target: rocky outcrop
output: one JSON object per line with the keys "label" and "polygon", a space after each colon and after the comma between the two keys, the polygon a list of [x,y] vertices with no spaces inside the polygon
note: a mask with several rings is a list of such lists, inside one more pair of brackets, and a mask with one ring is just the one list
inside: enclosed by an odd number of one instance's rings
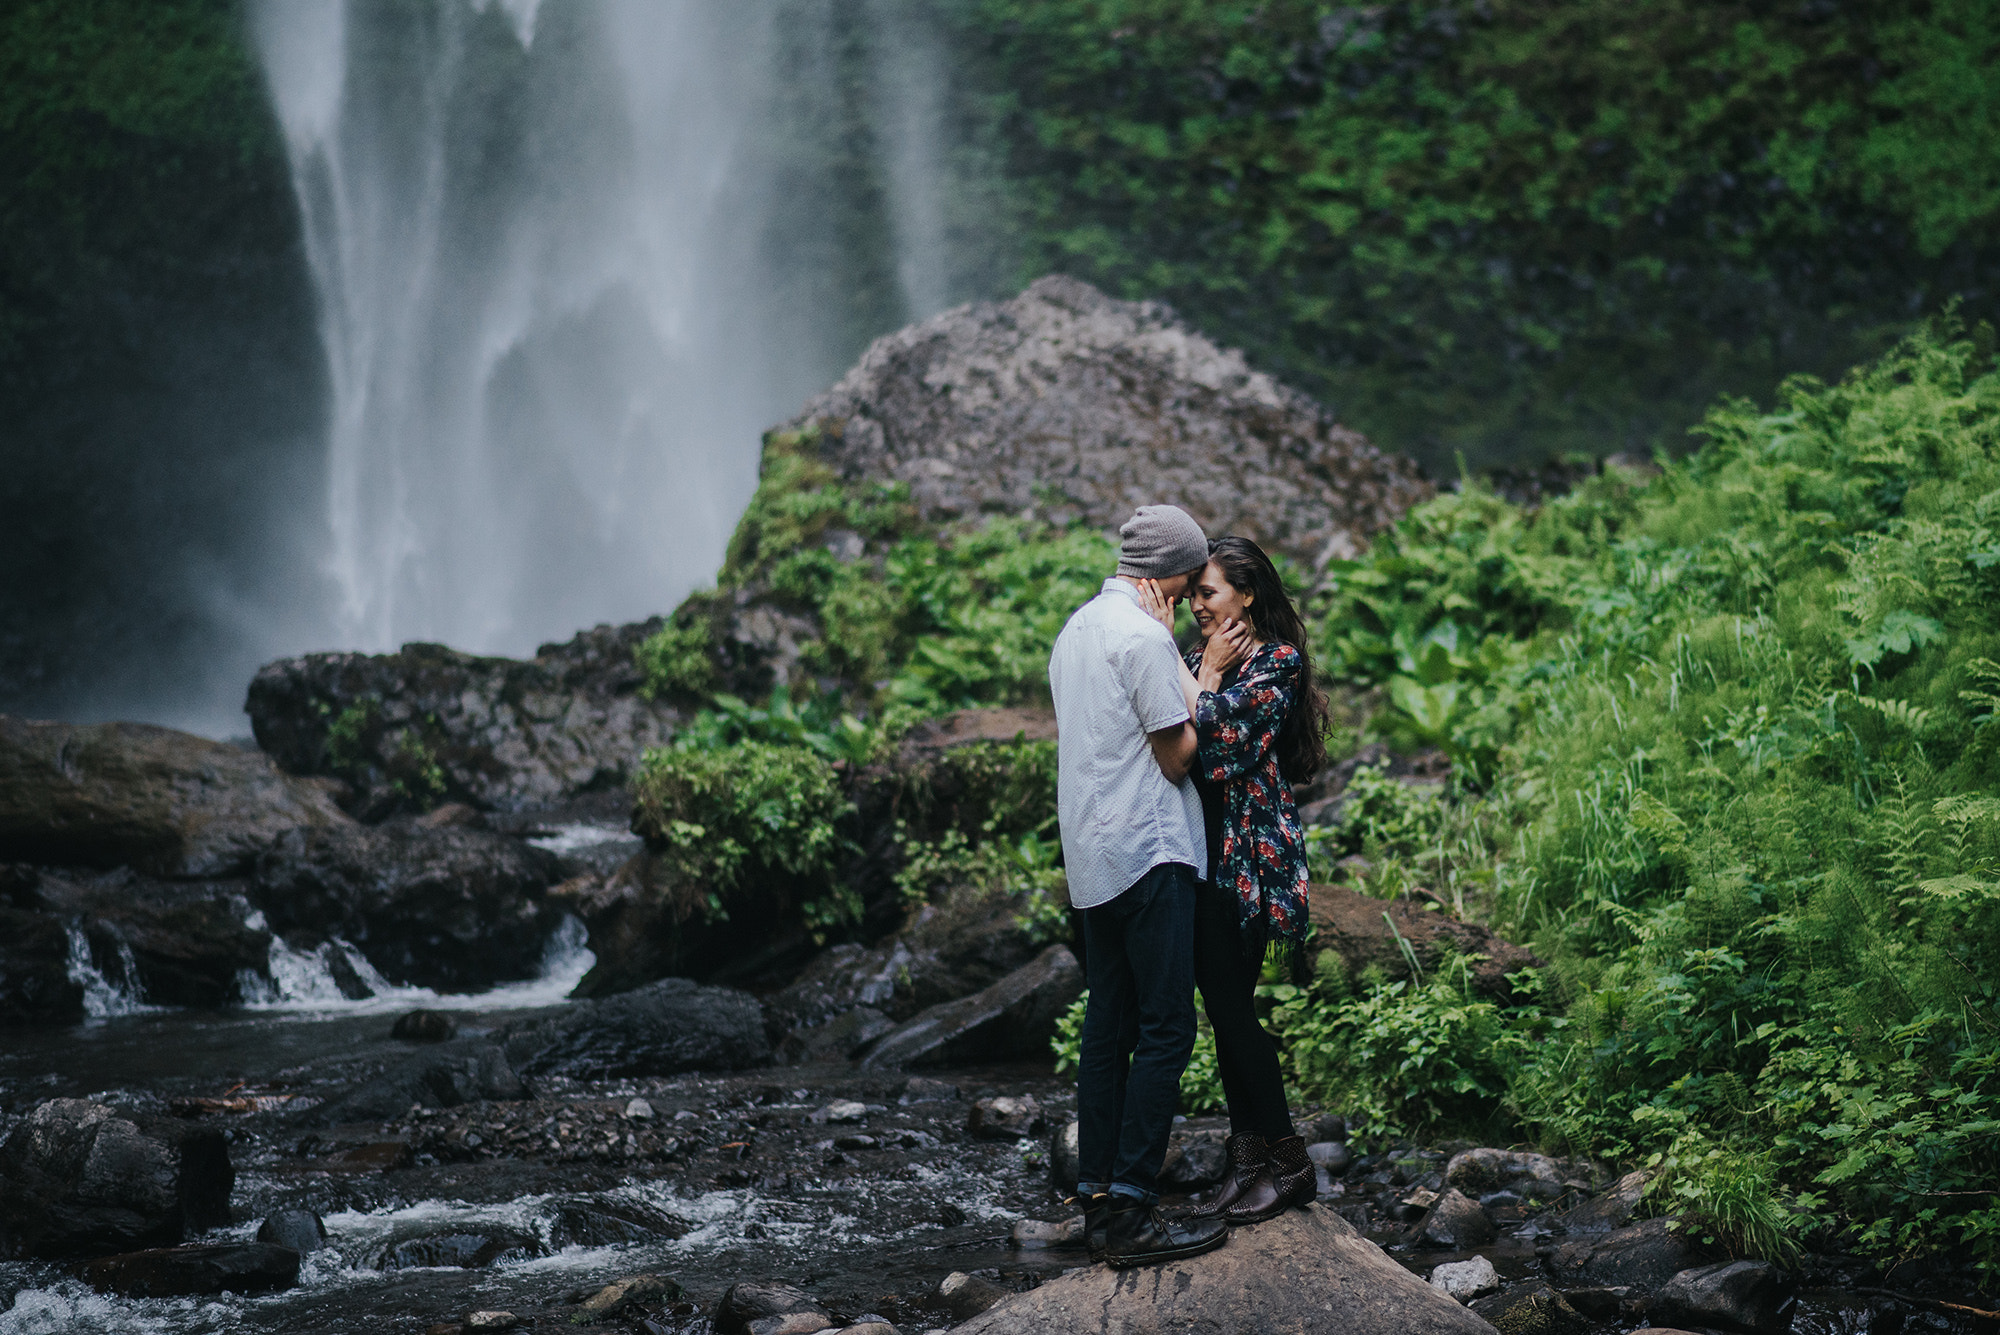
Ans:
{"label": "rocky outcrop", "polygon": [[960,307],[876,340],[842,381],[812,400],[781,431],[816,432],[821,454],[846,480],[905,482],[925,518],[936,520],[994,512],[1033,512],[1046,519],[1114,530],[1140,503],[1181,504],[1210,532],[1248,535],[1310,567],[1363,550],[1371,537],[1431,491],[1409,463],[1381,453],[1313,400],[1247,365],[1240,352],[1217,348],[1159,303],[1119,301],[1072,277],[1040,278],[1013,300]]}
{"label": "rocky outcrop", "polygon": [[1447,953],[1469,958],[1479,956],[1469,968],[1476,989],[1499,1000],[1512,997],[1506,974],[1543,963],[1529,951],[1503,940],[1481,925],[1466,922],[1407,898],[1387,902],[1340,886],[1315,882],[1309,889],[1310,917],[1317,930],[1316,944],[1322,953],[1331,952],[1351,982],[1372,966],[1394,979],[1409,976],[1405,943],[1422,968],[1429,972]]}
{"label": "rocky outcrop", "polygon": [[1769,1262],[1737,1259],[1677,1272],[1659,1291],[1650,1314],[1657,1320],[1697,1327],[1715,1327],[1744,1332],[1786,1331],[1791,1326],[1798,1284]]}
{"label": "rocky outcrop", "polygon": [[130,1114],[88,1100],[55,1099],[37,1106],[0,1146],[0,1256],[91,1256],[180,1243],[187,1232],[226,1223],[234,1176],[222,1131]]}
{"label": "rocky outcrop", "polygon": [[240,1002],[244,975],[260,979],[267,975],[271,933],[249,925],[254,915],[242,882],[168,882],[123,869],[95,876],[63,876],[44,872],[35,877],[32,900],[52,922],[78,924],[92,964],[105,980],[125,994],[155,1005],[219,1008]]}
{"label": "rocky outcrop", "polygon": [[1029,1291],[1007,1297],[957,1329],[957,1335],[1069,1335],[1083,1329],[1112,1335],[1238,1335],[1250,1331],[1338,1331],[1346,1335],[1491,1335],[1491,1326],[1395,1262],[1331,1210],[1317,1205],[1286,1213],[1255,1228],[1235,1231],[1226,1245],[1204,1256],[1142,1269],[1117,1270],[1101,1265],[1070,1270]]}
{"label": "rocky outcrop", "polygon": [[864,1066],[874,1068],[982,1063],[1043,1055],[1059,1018],[1084,990],[1083,972],[1066,945],[1049,947],[1033,961],[976,994],[927,1009],[872,1044],[861,1059]]}
{"label": "rocky outcrop", "polygon": [[658,620],[587,630],[566,643],[543,645],[529,661],[476,656],[437,645],[411,644],[394,654],[321,653],[267,663],[251,682],[246,706],[258,744],[290,774],[337,776],[352,785],[351,807],[368,819],[454,800],[502,812],[550,804],[627,782],[645,748],[668,742],[685,714],[672,705],[644,698],[634,648],[663,623]]}
{"label": "rocky outcrop", "polygon": [[664,1076],[695,1070],[726,1071],[766,1064],[772,1056],[761,1009],[754,996],[732,989],[703,986],[684,979],[667,979],[618,996],[570,1005],[548,1019],[512,1031],[505,1040],[506,1054],[522,1074],[597,1079],[630,1076]]}
{"label": "rocky outcrop", "polygon": [[328,785],[290,777],[262,754],[165,728],[129,722],[81,726],[0,716],[0,859],[109,868],[127,864],[146,873],[171,877],[220,877],[240,872],[279,835],[295,827],[333,828],[351,823],[334,802]]}
{"label": "rocky outcrop", "polygon": [[406,819],[381,826],[292,831],[259,858],[250,894],[273,928],[292,940],[337,936],[354,944],[390,981],[448,991],[478,990],[501,980],[534,977],[563,908],[544,894],[560,873],[556,856],[514,839],[466,826],[431,827]]}
{"label": "rocky outcrop", "polygon": [[31,1022],[65,1022],[81,1018],[84,1012],[84,988],[71,976],[68,965],[70,949],[68,927],[61,918],[46,908],[39,898],[40,874],[31,867],[0,864],[0,1024]]}

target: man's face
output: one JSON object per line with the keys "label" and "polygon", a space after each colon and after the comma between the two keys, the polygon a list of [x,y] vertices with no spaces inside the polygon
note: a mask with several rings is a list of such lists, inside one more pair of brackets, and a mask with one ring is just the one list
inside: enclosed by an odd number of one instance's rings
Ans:
{"label": "man's face", "polygon": [[1202,571],[1196,570],[1179,575],[1162,578],[1156,581],[1162,596],[1168,599],[1170,603],[1176,603],[1189,597],[1194,583]]}

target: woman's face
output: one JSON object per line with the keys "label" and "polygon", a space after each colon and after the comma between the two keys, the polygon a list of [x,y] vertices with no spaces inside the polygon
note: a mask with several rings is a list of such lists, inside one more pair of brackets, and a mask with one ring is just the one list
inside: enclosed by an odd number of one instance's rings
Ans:
{"label": "woman's face", "polygon": [[1249,622],[1252,596],[1238,590],[1229,583],[1218,564],[1211,560],[1196,578],[1190,597],[1191,612],[1199,633],[1205,638],[1211,636],[1226,620]]}

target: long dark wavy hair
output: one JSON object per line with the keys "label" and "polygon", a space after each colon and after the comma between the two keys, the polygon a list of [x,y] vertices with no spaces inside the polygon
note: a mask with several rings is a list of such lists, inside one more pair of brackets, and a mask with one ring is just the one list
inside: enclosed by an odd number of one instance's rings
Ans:
{"label": "long dark wavy hair", "polygon": [[1265,552],[1247,537],[1227,536],[1209,542],[1209,554],[1233,588],[1252,597],[1249,612],[1259,640],[1283,642],[1297,650],[1301,659],[1298,687],[1279,735],[1277,749],[1280,774],[1289,783],[1309,782],[1325,764],[1329,714],[1326,696],[1315,682],[1306,626],[1286,591],[1282,578]]}

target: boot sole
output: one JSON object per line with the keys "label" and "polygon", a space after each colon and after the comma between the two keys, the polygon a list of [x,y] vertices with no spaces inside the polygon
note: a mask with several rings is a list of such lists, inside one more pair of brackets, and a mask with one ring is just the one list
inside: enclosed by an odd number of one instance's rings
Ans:
{"label": "boot sole", "polygon": [[1122,1269],[1168,1262],[1197,1256],[1219,1248],[1229,1238],[1226,1228],[1210,1240],[1189,1246],[1128,1256],[1106,1253],[1102,1259],[1109,1266]]}
{"label": "boot sole", "polygon": [[1301,1200],[1288,1200],[1277,1203],[1268,1210],[1251,1215],[1233,1216],[1226,1217],[1227,1224],[1231,1227],[1246,1227],[1276,1218],[1293,1208],[1304,1208],[1312,1204],[1316,1199],[1316,1193]]}

